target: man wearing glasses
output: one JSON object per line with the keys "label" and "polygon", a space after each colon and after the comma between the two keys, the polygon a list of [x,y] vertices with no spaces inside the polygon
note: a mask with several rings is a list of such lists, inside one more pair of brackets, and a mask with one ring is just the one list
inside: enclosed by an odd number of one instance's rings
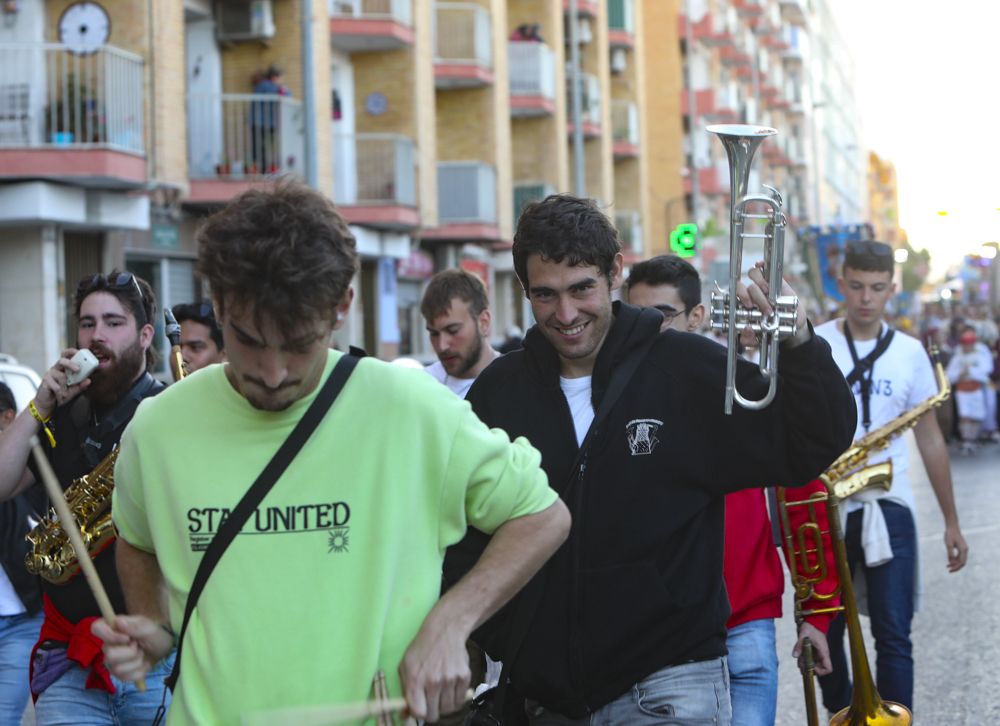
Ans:
{"label": "man wearing glasses", "polygon": [[[867,601],[876,650],[877,689],[882,698],[900,703],[912,710],[914,672],[910,626],[916,608],[917,568],[917,543],[913,513],[915,506],[909,479],[907,442],[897,436],[884,451],[871,455],[869,465],[892,459],[892,487],[887,491],[863,492],[848,499],[845,535],[849,565],[867,587]],[[889,245],[874,241],[853,241],[848,243],[838,285],[844,297],[845,317],[818,326],[815,332],[829,342],[835,360],[852,386],[859,415],[855,439],[878,429],[938,392],[930,359],[918,340],[893,331],[883,320],[884,311],[895,291],[893,250]],[[965,566],[968,548],[960,529],[953,493],[948,450],[934,413],[922,417],[914,428],[916,442],[944,519],[944,540],[950,573]],[[833,713],[850,704],[852,688],[843,647],[844,619],[839,616],[830,627],[829,640],[834,672],[820,679],[824,705]]]}
{"label": "man wearing glasses", "polygon": [[226,362],[226,356],[221,329],[215,318],[212,304],[207,301],[197,303],[182,304],[173,307],[174,316],[181,327],[181,353],[185,368],[189,374],[209,365]]}
{"label": "man wearing glasses", "polygon": [[[777,509],[769,509],[764,488],[751,488],[730,493],[725,496],[725,535],[723,573],[732,612],[726,624],[727,631],[726,644],[732,708],[732,726],[769,726],[775,723],[778,683],[775,618],[781,617],[784,576],[774,536],[778,524]],[[658,309],[665,317],[660,331],[671,329],[682,332],[697,332],[704,315],[704,305],[700,303],[701,277],[690,263],[674,255],[662,255],[637,264],[632,269],[626,286],[626,301],[631,304]],[[800,627],[798,640],[793,650],[793,656],[800,656],[804,639],[809,638],[815,650],[815,669],[818,674],[830,673],[831,667],[826,637],[832,615],[815,614],[807,617]],[[823,520],[821,527],[830,576],[816,587],[817,592],[830,593],[837,587],[828,525]],[[801,488],[784,490],[787,502],[806,499],[823,487],[818,481]],[[787,509],[793,529],[804,521],[806,512],[801,506]],[[804,609],[837,607],[839,597],[820,602],[805,602]]]}
{"label": "man wearing glasses", "polygon": [[626,286],[626,302],[639,307],[651,307],[660,311],[665,318],[660,330],[673,329],[685,332],[697,332],[705,317],[705,307],[701,302],[701,283],[699,274],[692,265],[678,256],[670,255],[661,255],[639,263],[632,267]]}
{"label": "man wearing glasses", "polygon": [[[113,451],[140,401],[164,389],[148,372],[152,366],[155,300],[150,286],[130,273],[115,271],[83,278],[76,291],[75,310],[78,321],[77,346],[63,350],[60,358],[45,374],[35,397],[0,437],[0,500],[12,499],[41,479],[30,453],[30,439],[37,435],[63,489],[93,470]],[[83,576],[77,575],[59,585],[42,578],[45,618],[31,661],[31,686],[38,725],[71,723],[108,724],[149,724],[160,704],[162,679],[170,669],[170,656],[147,679],[147,691],[141,694],[134,685],[112,677],[104,666],[100,641],[90,634],[90,623],[101,614]],[[116,612],[125,612],[125,604],[115,567],[115,546],[108,546],[93,557],[95,565]],[[75,384],[66,378],[80,367],[70,359],[82,348],[89,349],[99,362],[93,373]]]}

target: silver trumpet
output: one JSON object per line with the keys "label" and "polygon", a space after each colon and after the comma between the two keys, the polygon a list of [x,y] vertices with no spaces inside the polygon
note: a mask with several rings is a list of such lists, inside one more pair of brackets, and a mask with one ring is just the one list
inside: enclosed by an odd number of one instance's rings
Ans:
{"label": "silver trumpet", "polygon": [[[781,294],[784,247],[785,216],[781,210],[782,200],[778,190],[765,185],[766,194],[747,194],[751,164],[756,150],[765,139],[778,133],[775,129],[753,125],[723,124],[708,126],[706,130],[720,137],[728,156],[731,185],[730,282],[728,291],[718,290],[711,295],[711,328],[728,333],[728,348],[725,411],[727,415],[732,413],[734,401],[744,408],[756,410],[766,407],[773,401],[777,391],[778,345],[780,341],[796,334],[798,298]],[[742,275],[742,252],[745,239],[764,239],[764,273],[769,289],[767,296],[773,313],[765,317],[757,310],[744,309],[733,296]],[[745,399],[736,388],[736,372],[737,342],[740,331],[748,328],[760,335],[760,374],[769,380],[769,389],[764,398],[757,400]],[[750,219],[767,221],[763,233],[744,232],[745,222]],[[766,214],[746,212],[751,205],[764,205],[768,210]]]}

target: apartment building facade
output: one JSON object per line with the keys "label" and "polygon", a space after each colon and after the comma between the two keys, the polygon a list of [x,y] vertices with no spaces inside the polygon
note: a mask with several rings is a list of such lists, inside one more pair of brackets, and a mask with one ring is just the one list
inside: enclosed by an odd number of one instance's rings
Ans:
{"label": "apartment building facade", "polygon": [[[512,269],[510,251],[517,215],[526,203],[554,192],[581,192],[598,200],[621,232],[628,263],[668,250],[670,229],[696,220],[702,232],[697,262],[710,280],[728,259],[728,171],[722,146],[702,129],[710,122],[744,121],[774,126],[782,133],[759,151],[751,188],[767,182],[783,192],[793,240],[795,226],[867,206],[837,200],[847,192],[845,150],[859,138],[850,112],[839,109],[849,78],[814,72],[815,59],[835,56],[812,41],[825,21],[822,0],[547,0],[313,0],[305,23],[302,0],[99,0],[20,0],[0,18],[0,350],[43,370],[74,335],[70,305],[76,281],[86,272],[124,267],[150,280],[163,306],[196,299],[204,293],[193,273],[198,221],[244,190],[285,175],[308,179],[333,199],[352,227],[362,260],[352,312],[334,344],[362,346],[383,358],[432,356],[418,309],[423,286],[436,270],[459,265],[483,277],[491,294],[497,339],[508,325],[530,326],[530,311]],[[573,120],[572,58],[579,56],[580,128]],[[260,93],[262,76],[280,69],[283,94]],[[573,141],[577,130],[583,139],[579,173]]]}
{"label": "apartment building facade", "polygon": [[[644,101],[642,39],[637,33],[643,10],[640,0],[577,0],[577,33],[569,32],[571,3],[567,0],[339,0],[329,3],[335,105],[334,198],[361,238],[378,233],[384,242],[366,256],[359,285],[363,301],[338,342],[360,344],[382,357],[411,356],[426,360],[432,356],[418,305],[426,280],[437,270],[458,265],[482,277],[491,295],[497,340],[509,325],[530,326],[530,312],[513,270],[510,249],[517,217],[524,204],[555,192],[574,191],[575,165],[572,144],[570,38],[579,42],[583,148],[583,193],[596,198],[621,230],[631,258],[640,259],[647,245],[642,225],[646,210],[641,108]],[[357,197],[352,191],[373,183],[376,187]]]}
{"label": "apartment building facade", "polygon": [[[658,157],[651,164],[652,183],[650,189],[661,209],[651,215],[675,226],[679,210],[699,226],[701,247],[696,259],[707,285],[728,278],[730,196],[728,163],[723,145],[704,129],[709,123],[748,123],[777,128],[779,135],[763,143],[755,157],[748,191],[761,192],[765,183],[780,192],[787,221],[785,259],[787,276],[807,290],[805,276],[815,274],[816,260],[804,232],[811,226],[865,222],[867,215],[860,122],[851,93],[853,81],[850,58],[838,33],[833,12],[826,0],[671,0],[672,9],[676,12],[679,59],[659,60],[665,71],[673,71],[679,63],[681,83],[669,87],[679,97],[683,158],[680,164],[681,185],[673,180],[672,166],[679,164],[676,156]],[[762,256],[761,243],[750,241],[744,248],[744,268]],[[661,130],[665,135],[676,135],[676,124]],[[668,11],[661,9],[661,23],[668,22]],[[649,27],[646,34],[661,34],[659,28]],[[680,185],[684,202],[678,202]]]}

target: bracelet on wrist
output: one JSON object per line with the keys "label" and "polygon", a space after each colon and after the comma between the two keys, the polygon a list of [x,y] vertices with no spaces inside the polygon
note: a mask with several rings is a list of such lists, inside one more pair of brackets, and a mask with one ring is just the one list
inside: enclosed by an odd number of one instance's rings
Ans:
{"label": "bracelet on wrist", "polygon": [[56,448],[56,441],[50,423],[51,419],[51,415],[47,417],[42,416],[37,407],[33,399],[28,405],[29,412],[36,421],[40,424],[42,429],[45,433],[49,442],[51,448]]}

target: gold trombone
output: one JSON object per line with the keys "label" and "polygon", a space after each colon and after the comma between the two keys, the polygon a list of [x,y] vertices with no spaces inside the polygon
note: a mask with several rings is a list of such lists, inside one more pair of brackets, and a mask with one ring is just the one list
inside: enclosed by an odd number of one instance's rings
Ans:
{"label": "gold trombone", "polygon": [[[778,489],[778,508],[783,530],[783,540],[795,593],[795,618],[798,626],[809,615],[842,611],[846,621],[854,682],[851,705],[832,716],[829,726],[911,726],[912,713],[902,704],[882,700],[876,690],[864,644],[839,515],[839,504],[852,495],[866,489],[890,489],[892,477],[891,461],[866,465],[872,454],[886,448],[893,439],[916,425],[920,418],[946,401],[950,395],[950,385],[934,348],[930,352],[934,367],[939,392],[917,406],[852,444],[819,478],[825,490],[800,501],[786,501],[783,489]],[[839,584],[831,593],[818,593],[814,587],[827,577],[827,566],[818,509],[825,506]],[[812,649],[807,638],[803,648],[803,679],[808,726],[820,726],[813,676]],[[790,527],[789,509],[793,507],[808,507],[807,521],[794,530]],[[842,603],[839,607],[827,605],[839,593]],[[818,604],[808,609],[802,605],[809,600]]]}

